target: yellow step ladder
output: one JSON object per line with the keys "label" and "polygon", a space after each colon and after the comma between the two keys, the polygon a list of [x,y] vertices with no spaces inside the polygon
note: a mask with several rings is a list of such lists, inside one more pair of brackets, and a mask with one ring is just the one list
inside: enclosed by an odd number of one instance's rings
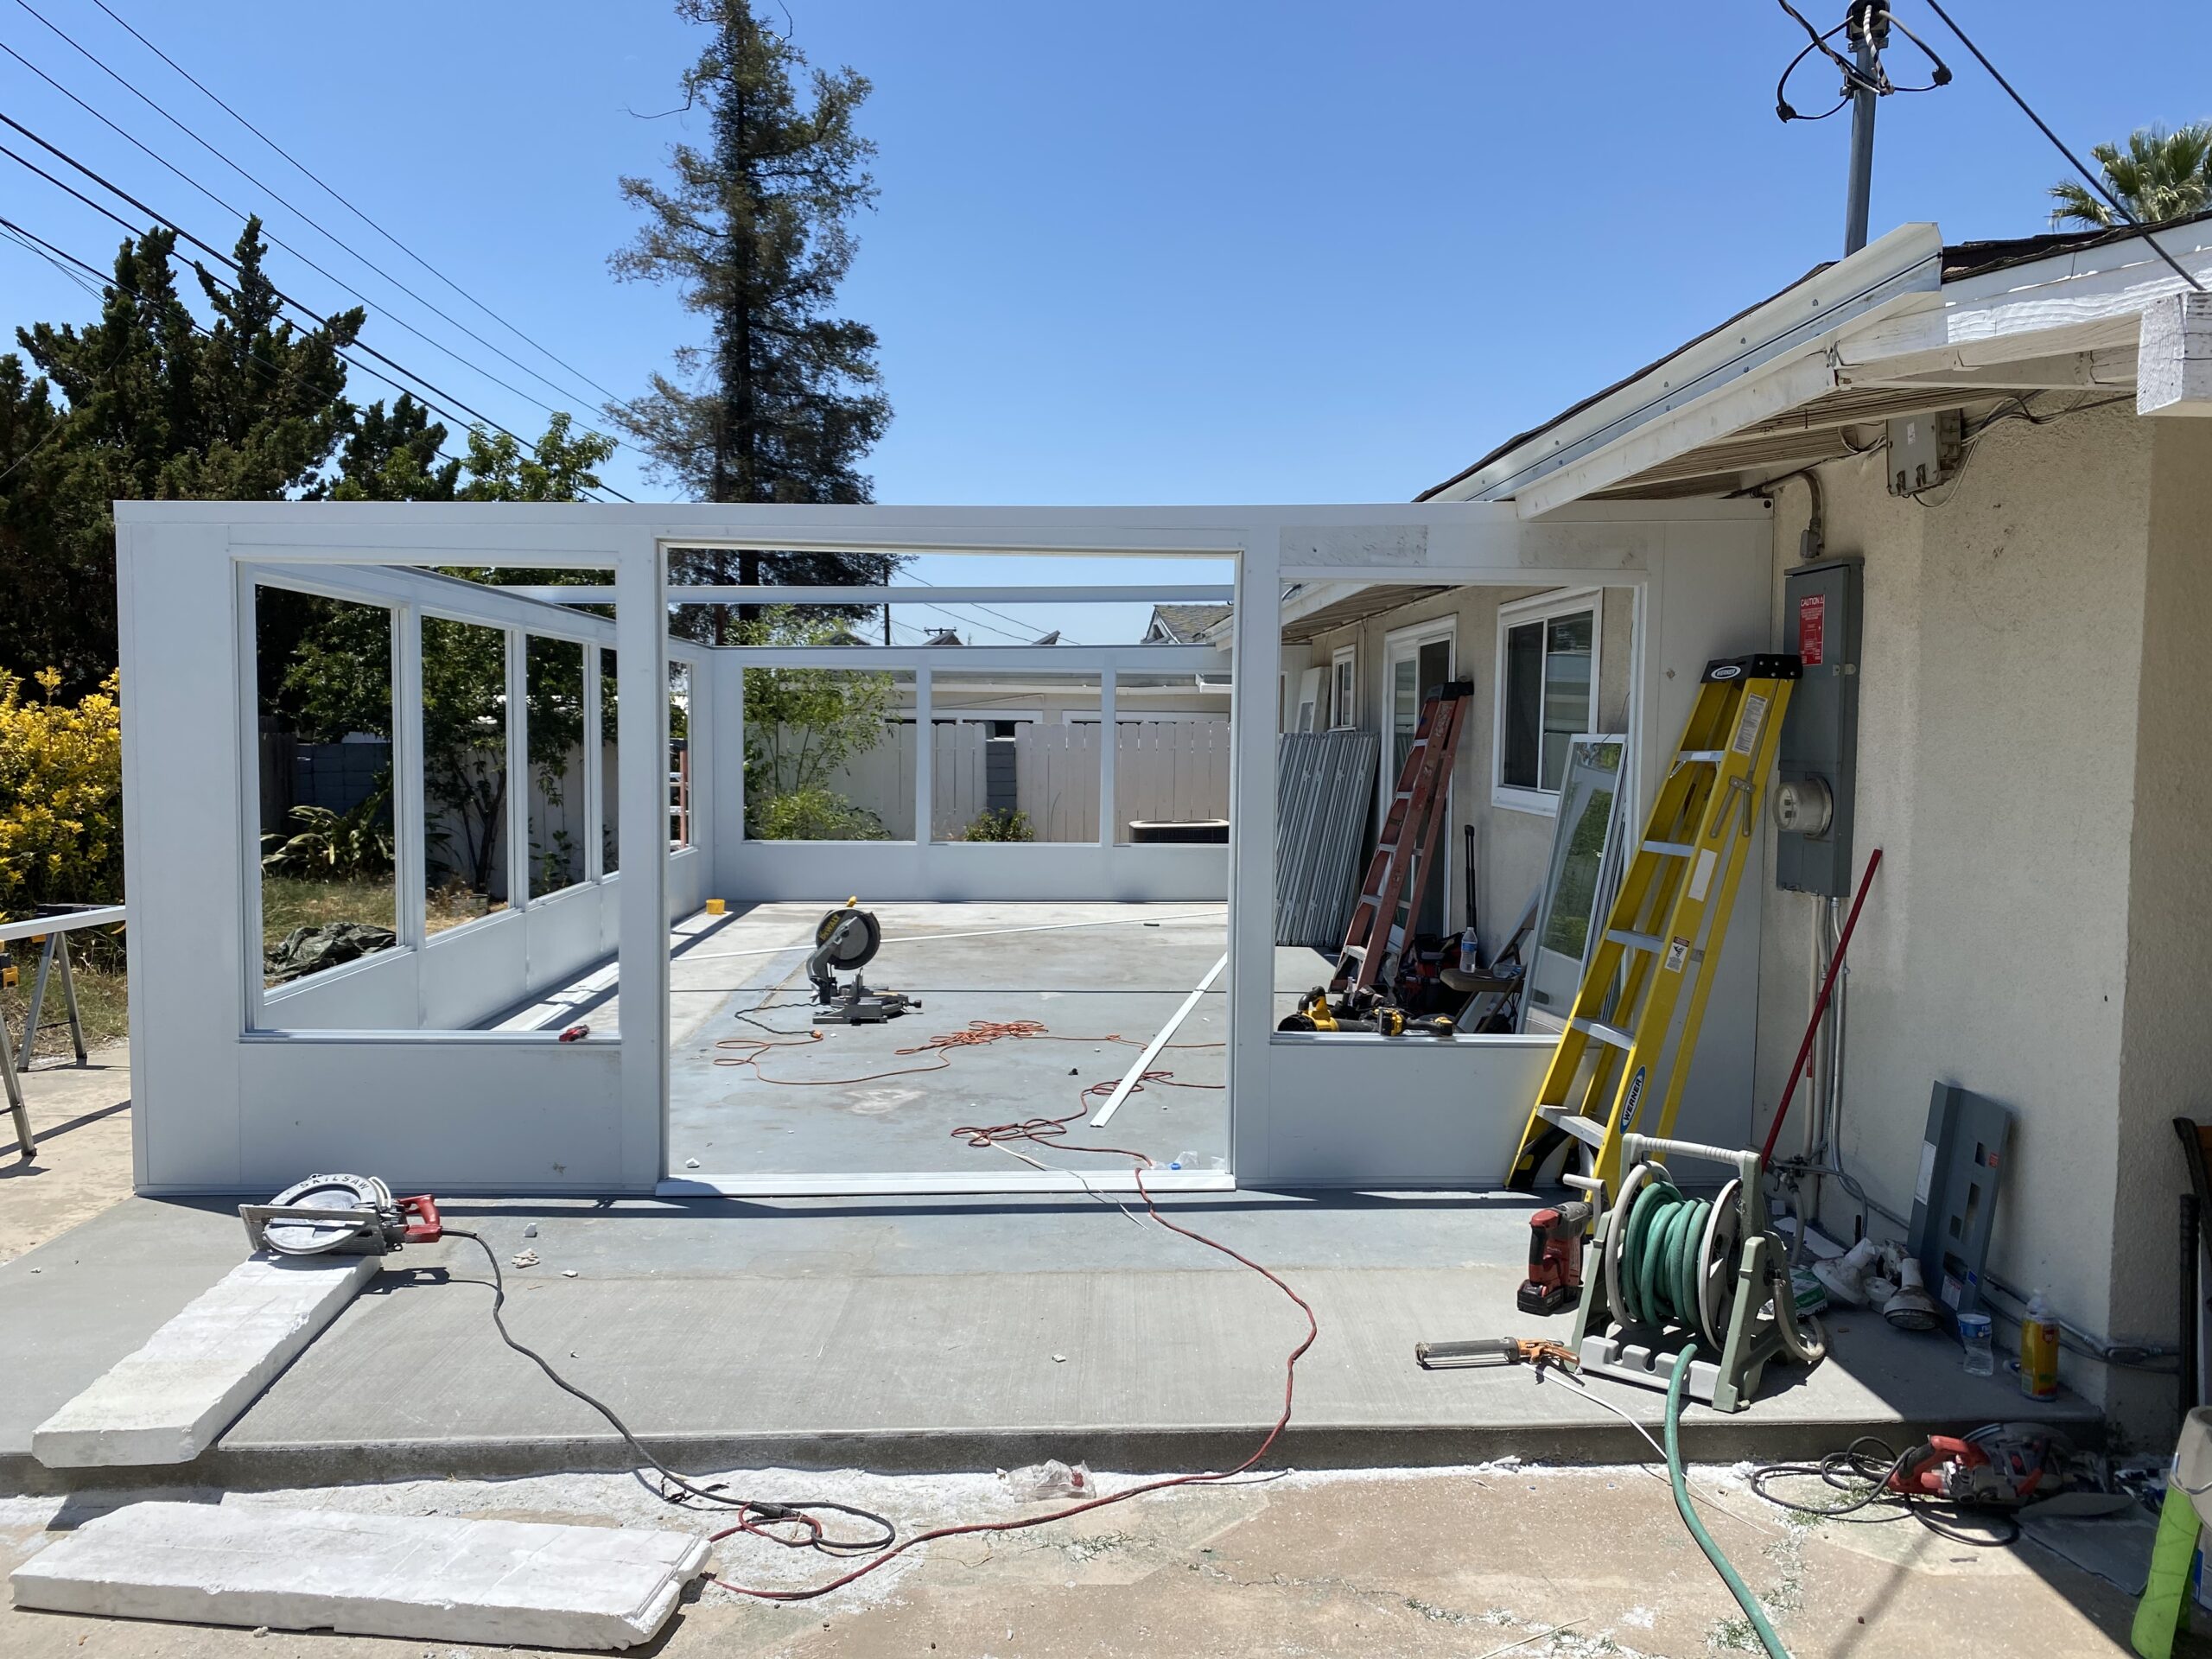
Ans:
{"label": "yellow step ladder", "polygon": [[[1617,1191],[1621,1172],[1621,1137],[1631,1132],[1665,1138],[1672,1130],[1758,816],[1800,659],[1792,654],[1761,654],[1708,664],[1681,742],[1623,878],[1525,1128],[1508,1185],[1526,1191],[1562,1145],[1569,1146],[1569,1170]],[[1689,993],[1678,1031],[1675,1019],[1687,981]],[[1656,1094],[1656,1116],[1644,1110]]]}

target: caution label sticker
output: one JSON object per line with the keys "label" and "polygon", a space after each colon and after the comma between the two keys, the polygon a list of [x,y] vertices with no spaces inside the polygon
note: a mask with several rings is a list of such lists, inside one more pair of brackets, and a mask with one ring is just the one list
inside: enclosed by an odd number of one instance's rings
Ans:
{"label": "caution label sticker", "polygon": [[1688,939],[1681,936],[1676,936],[1672,938],[1665,956],[1663,965],[1665,971],[1678,972],[1682,968],[1691,946]]}
{"label": "caution label sticker", "polygon": [[1734,753],[1746,756],[1753,754],[1769,700],[1758,695],[1747,693],[1732,747]]}

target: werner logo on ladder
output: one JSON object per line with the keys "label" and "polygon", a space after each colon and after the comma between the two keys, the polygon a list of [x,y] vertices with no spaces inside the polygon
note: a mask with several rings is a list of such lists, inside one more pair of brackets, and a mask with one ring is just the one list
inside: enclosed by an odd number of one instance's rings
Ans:
{"label": "werner logo on ladder", "polygon": [[[1801,659],[1792,654],[1763,654],[1709,664],[1681,744],[1622,881],[1528,1122],[1508,1185],[1529,1191],[1556,1152],[1567,1149],[1570,1173],[1615,1190],[1621,1174],[1621,1137],[1631,1132],[1665,1138],[1673,1128],[1748,849],[1759,823],[1758,808]],[[1687,987],[1688,1001],[1678,1032],[1675,1016]]]}

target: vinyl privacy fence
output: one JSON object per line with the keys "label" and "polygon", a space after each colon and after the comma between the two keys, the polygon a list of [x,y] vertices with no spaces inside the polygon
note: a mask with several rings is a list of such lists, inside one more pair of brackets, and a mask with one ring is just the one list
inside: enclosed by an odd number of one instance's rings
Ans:
{"label": "vinyl privacy fence", "polygon": [[[1010,738],[993,739],[979,722],[938,722],[931,730],[932,840],[956,839],[994,803],[990,786],[994,749],[1013,753],[1013,806],[1027,816],[1037,841],[1093,843],[1098,839],[1103,728],[1097,721],[1063,724],[1024,721]],[[1178,823],[1226,819],[1229,807],[1230,728],[1226,721],[1120,721],[1116,728],[1116,821],[1117,839],[1127,839],[1132,820]],[[904,722],[887,729],[884,742],[852,760],[830,786],[880,818],[892,839],[912,839],[915,760],[914,727]]]}

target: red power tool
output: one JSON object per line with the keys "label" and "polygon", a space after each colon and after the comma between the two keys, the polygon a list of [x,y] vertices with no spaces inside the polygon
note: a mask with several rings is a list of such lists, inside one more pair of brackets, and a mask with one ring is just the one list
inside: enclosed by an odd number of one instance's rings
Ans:
{"label": "red power tool", "polygon": [[1535,1211],[1530,1217],[1530,1238],[1528,1277],[1517,1292],[1516,1305],[1521,1313],[1534,1314],[1552,1314],[1578,1298],[1581,1288],[1584,1236],[1593,1213],[1590,1203],[1579,1201]]}

